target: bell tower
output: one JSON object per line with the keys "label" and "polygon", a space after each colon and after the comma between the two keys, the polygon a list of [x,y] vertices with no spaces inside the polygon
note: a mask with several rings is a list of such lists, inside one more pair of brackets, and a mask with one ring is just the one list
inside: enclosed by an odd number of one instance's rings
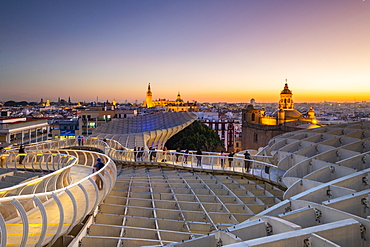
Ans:
{"label": "bell tower", "polygon": [[279,109],[286,110],[293,110],[294,108],[294,103],[292,97],[292,91],[288,89],[287,79],[284,88],[281,92],[280,94]]}
{"label": "bell tower", "polygon": [[150,86],[150,82],[148,85],[148,90],[146,94],[146,101],[144,103],[144,107],[153,107],[152,98],[152,94]]}
{"label": "bell tower", "polygon": [[177,103],[175,104],[179,104],[183,103],[183,101],[181,97],[180,92],[178,92],[178,94],[175,102]]}

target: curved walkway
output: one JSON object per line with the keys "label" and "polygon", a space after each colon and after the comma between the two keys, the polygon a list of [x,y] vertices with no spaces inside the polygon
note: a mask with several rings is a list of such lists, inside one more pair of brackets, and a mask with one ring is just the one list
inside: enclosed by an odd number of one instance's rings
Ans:
{"label": "curved walkway", "polygon": [[[136,222],[153,224],[155,230],[144,234],[155,234],[156,241],[147,241],[145,245],[167,244],[171,246],[266,246],[274,245],[285,246],[367,246],[370,235],[369,207],[369,187],[368,174],[370,170],[370,122],[325,127],[317,129],[292,132],[275,138],[254,158],[252,172],[247,176],[260,178],[288,188],[284,195],[285,200],[269,208],[241,223],[233,223],[225,228],[210,229],[208,234],[201,236],[202,231],[188,235],[190,239],[175,243],[177,236],[168,242],[161,240],[165,234],[170,234],[170,229],[161,232],[160,220],[141,220]],[[44,175],[39,182],[32,182],[20,189],[2,193],[17,196],[6,196],[0,199],[2,219],[0,216],[1,240],[3,245],[13,243],[21,246],[30,245],[41,246],[48,241],[54,242],[57,237],[66,233],[92,209],[91,204],[97,205],[113,187],[116,177],[115,161],[152,167],[160,165],[158,176],[163,178],[170,192],[162,194],[175,196],[173,181],[164,179],[170,175],[164,173],[169,166],[193,172],[200,187],[205,188],[210,195],[218,188],[211,187],[201,176],[202,172],[231,174],[245,174],[242,157],[234,157],[229,168],[221,166],[221,157],[217,155],[202,155],[202,166],[195,166],[196,155],[190,155],[185,164],[185,158],[182,153],[176,163],[176,152],[156,152],[156,160],[150,161],[150,153],[146,152],[141,156],[128,149],[121,150],[121,144],[113,140],[88,139],[86,145],[104,151],[106,155],[87,151],[67,150],[49,151],[56,148],[66,148],[75,145],[74,139],[63,142],[50,142],[37,145],[30,148],[46,150],[35,154],[28,150],[26,155],[12,154],[6,155],[6,165],[16,167],[21,156],[25,156],[22,166],[28,170],[43,171],[48,170],[51,175]],[[99,174],[91,174],[75,184],[71,176],[71,167],[91,166],[97,157],[103,157],[107,165],[104,173],[99,175],[104,180],[104,191],[99,191],[96,187],[93,177]],[[139,172],[133,165],[132,173],[138,172],[147,177],[150,186],[143,186],[152,190],[144,195],[150,196],[146,202],[157,202],[156,181],[147,174],[151,170],[145,169]],[[140,228],[140,225],[130,225],[118,235],[118,243],[111,243],[106,246],[120,246],[130,228]],[[150,219],[159,219],[162,211],[160,206],[152,205],[156,209]],[[204,211],[208,223],[216,222],[208,211]],[[194,190],[189,193],[199,202],[201,197]],[[180,182],[186,186],[188,180],[177,173]],[[80,201],[75,198],[84,198],[85,204],[79,206]],[[228,193],[234,193],[234,188],[230,187]],[[132,185],[136,180],[125,180]],[[134,210],[128,206],[124,210]],[[204,202],[198,205],[203,206],[208,203]],[[131,194],[144,192],[132,191]],[[226,187],[222,187],[222,191],[227,191]],[[85,213],[79,213],[82,207]],[[31,193],[46,189],[36,194]],[[48,157],[46,151],[52,152]],[[179,202],[176,207],[183,206]],[[185,217],[184,213],[177,216]],[[269,163],[258,160],[271,161]],[[176,219],[172,224],[174,228]],[[36,224],[33,219],[38,219]],[[88,237],[81,242],[87,241]],[[53,217],[55,211],[57,216]]]}

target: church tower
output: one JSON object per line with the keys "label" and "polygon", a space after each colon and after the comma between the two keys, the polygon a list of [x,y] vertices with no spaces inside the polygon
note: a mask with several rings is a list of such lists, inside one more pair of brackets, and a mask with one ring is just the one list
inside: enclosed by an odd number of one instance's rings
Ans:
{"label": "church tower", "polygon": [[286,81],[285,86],[283,90],[282,90],[280,94],[279,109],[286,110],[292,110],[294,109],[294,105],[292,97],[292,91],[288,89],[287,79]]}
{"label": "church tower", "polygon": [[148,85],[148,90],[146,94],[146,101],[144,103],[144,107],[153,107],[152,98],[152,94],[150,86],[150,82]]}
{"label": "church tower", "polygon": [[308,116],[308,118],[313,119],[315,119],[315,113],[311,105],[310,108],[310,109],[307,114]]}
{"label": "church tower", "polygon": [[184,102],[183,101],[181,97],[180,93],[179,91],[176,99],[176,104],[180,104]]}

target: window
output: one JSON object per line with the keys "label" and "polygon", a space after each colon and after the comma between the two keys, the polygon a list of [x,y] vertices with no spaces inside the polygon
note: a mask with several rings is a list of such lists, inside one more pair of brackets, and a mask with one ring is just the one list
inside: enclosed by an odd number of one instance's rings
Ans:
{"label": "window", "polygon": [[252,121],[255,121],[255,113],[252,113],[251,118]]}
{"label": "window", "polygon": [[258,141],[258,137],[257,133],[254,133],[254,142],[257,143]]}

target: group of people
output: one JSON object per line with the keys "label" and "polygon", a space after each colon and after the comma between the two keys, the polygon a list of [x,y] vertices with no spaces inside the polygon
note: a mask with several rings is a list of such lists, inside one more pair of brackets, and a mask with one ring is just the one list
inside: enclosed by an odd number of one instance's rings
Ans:
{"label": "group of people", "polygon": [[144,147],[140,148],[138,148],[134,147],[134,160],[137,161],[143,161],[144,155]]}
{"label": "group of people", "polygon": [[[183,151],[178,147],[175,152],[175,162],[177,163],[182,161],[185,165],[188,161],[189,150],[187,149]],[[234,160],[234,152],[225,153],[224,151],[221,151],[220,156],[221,167],[224,167],[226,158],[228,162],[228,166],[231,167]],[[145,155],[145,151],[144,147],[140,148],[134,147],[134,157],[135,161],[143,161]],[[247,150],[244,154],[244,167],[247,173],[249,172],[252,164],[251,158],[251,154]],[[157,158],[157,152],[155,148],[151,147],[150,146],[149,150],[149,158],[150,162],[155,162]],[[202,166],[202,155],[203,155],[202,151],[199,147],[195,153],[197,166]],[[163,158],[161,162],[167,162],[167,149],[165,146],[163,149],[164,154]]]}
{"label": "group of people", "polygon": [[84,143],[84,136],[79,135],[77,138],[78,142],[78,145],[81,146],[82,145],[83,147]]}
{"label": "group of people", "polygon": [[[221,151],[220,156],[221,156],[220,161],[221,167],[224,167],[225,165],[225,158],[228,157],[229,168],[230,167],[232,166],[233,158],[235,154],[235,153],[231,151],[229,154],[228,154],[223,151]],[[245,161],[244,162],[244,167],[246,170],[246,172],[248,172],[250,171],[251,161],[251,156],[247,149],[244,154]]]}
{"label": "group of people", "polygon": [[[229,167],[231,167],[232,166],[233,158],[235,154],[234,152],[226,153],[222,150],[220,154],[221,167],[225,167],[225,160],[227,156]],[[175,163],[179,162],[180,156],[183,155],[184,157],[184,162],[186,165],[188,157],[189,151],[187,148],[183,153],[180,148],[177,148],[175,154]],[[247,149],[244,154],[244,167],[247,173],[248,172],[250,171],[252,161],[251,160],[251,155]],[[196,154],[195,152],[197,162],[197,166],[201,166],[202,156],[202,150],[198,148]]]}
{"label": "group of people", "polygon": [[224,167],[225,163],[225,158],[228,157],[229,168],[230,167],[231,167],[233,159],[235,153],[231,151],[229,154],[228,154],[223,151],[221,151],[220,156],[221,156],[220,161],[221,159],[221,167]]}
{"label": "group of people", "polygon": [[187,149],[183,151],[179,148],[177,148],[175,154],[175,162],[178,163],[181,156],[183,156],[184,159],[183,160],[184,164],[187,164],[188,160],[189,150]]}

